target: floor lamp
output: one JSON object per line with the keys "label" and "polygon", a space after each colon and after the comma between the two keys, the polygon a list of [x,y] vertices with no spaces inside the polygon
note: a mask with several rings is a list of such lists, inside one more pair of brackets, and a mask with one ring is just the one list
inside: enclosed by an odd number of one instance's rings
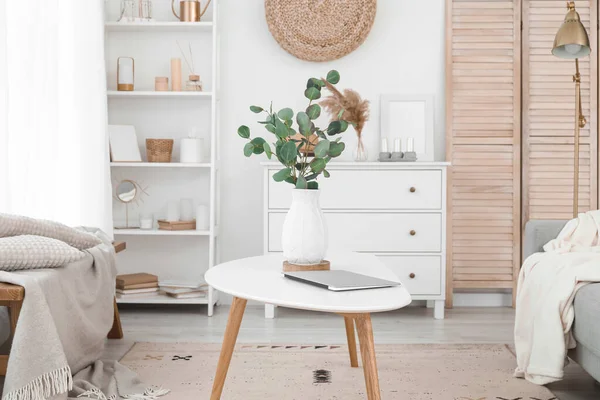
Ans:
{"label": "floor lamp", "polygon": [[574,154],[574,182],[573,205],[573,217],[576,218],[578,214],[579,176],[579,143],[580,129],[586,126],[586,120],[582,112],[581,97],[581,78],[579,70],[579,63],[578,59],[589,55],[591,51],[588,35],[575,8],[575,3],[571,1],[567,3],[568,11],[563,22],[556,35],[553,46],[552,55],[565,59],[575,59],[576,74],[572,77],[575,84],[575,94],[576,98],[575,111]]}

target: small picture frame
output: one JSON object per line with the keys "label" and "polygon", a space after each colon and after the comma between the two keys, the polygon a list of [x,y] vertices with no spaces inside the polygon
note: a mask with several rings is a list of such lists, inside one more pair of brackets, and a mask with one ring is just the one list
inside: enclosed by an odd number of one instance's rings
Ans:
{"label": "small picture frame", "polygon": [[426,94],[416,95],[394,94],[381,95],[380,103],[381,109],[380,120],[381,132],[381,138],[387,138],[390,143],[393,143],[396,138],[401,138],[402,151],[406,151],[406,145],[409,138],[413,138],[414,150],[419,161],[434,161],[434,96]]}
{"label": "small picture frame", "polygon": [[136,131],[134,126],[126,125],[109,125],[108,128],[110,148],[110,156],[112,162],[141,162],[142,160],[140,150],[137,139]]}

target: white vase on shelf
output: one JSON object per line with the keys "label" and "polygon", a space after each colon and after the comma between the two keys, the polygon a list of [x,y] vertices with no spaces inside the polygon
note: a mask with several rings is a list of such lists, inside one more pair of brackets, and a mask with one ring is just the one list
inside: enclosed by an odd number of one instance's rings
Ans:
{"label": "white vase on shelf", "polygon": [[284,259],[290,263],[302,265],[311,265],[318,264],[324,259],[327,249],[327,230],[319,202],[320,190],[308,190],[294,189],[292,192],[292,203],[283,224],[282,239],[282,247]]}

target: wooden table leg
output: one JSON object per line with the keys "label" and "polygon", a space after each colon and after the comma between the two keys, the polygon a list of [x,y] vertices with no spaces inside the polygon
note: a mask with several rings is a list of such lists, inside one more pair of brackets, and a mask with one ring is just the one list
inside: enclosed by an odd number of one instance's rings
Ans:
{"label": "wooden table leg", "polygon": [[370,314],[357,314],[355,318],[360,344],[360,347],[363,365],[368,400],[380,400],[381,398],[376,360],[373,335],[371,319]]}
{"label": "wooden table leg", "polygon": [[350,359],[350,363],[351,367],[357,368],[358,366],[357,350],[356,345],[356,341],[354,327],[354,318],[349,316],[344,316],[345,325],[349,352]]}
{"label": "wooden table leg", "polygon": [[236,297],[234,297],[230,310],[224,338],[212,389],[211,400],[219,400],[222,393],[226,377],[239,331],[244,312],[246,306],[247,300]]}
{"label": "wooden table leg", "polygon": [[118,308],[116,297],[113,302],[113,325],[107,336],[108,339],[119,339],[123,338],[123,331]]}

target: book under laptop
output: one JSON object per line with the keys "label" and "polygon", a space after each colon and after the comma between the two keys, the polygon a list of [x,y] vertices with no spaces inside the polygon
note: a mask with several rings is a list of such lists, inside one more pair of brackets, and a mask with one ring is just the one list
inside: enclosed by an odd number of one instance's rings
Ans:
{"label": "book under laptop", "polygon": [[392,287],[401,285],[401,283],[382,279],[343,270],[331,270],[327,271],[311,271],[289,272],[284,272],[284,276],[289,279],[334,291],[345,291],[371,289]]}

